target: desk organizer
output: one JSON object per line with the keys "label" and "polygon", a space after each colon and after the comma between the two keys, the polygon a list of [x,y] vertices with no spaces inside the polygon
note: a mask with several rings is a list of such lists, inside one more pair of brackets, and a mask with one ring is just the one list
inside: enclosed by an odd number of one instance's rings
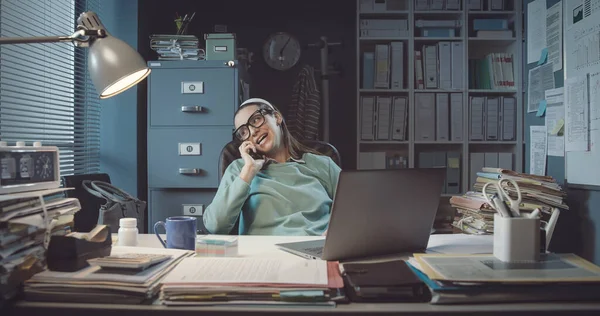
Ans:
{"label": "desk organizer", "polygon": [[539,261],[540,255],[540,218],[516,217],[504,217],[497,213],[494,216],[493,254],[496,258],[502,261],[508,262],[523,261]]}
{"label": "desk organizer", "polygon": [[196,256],[219,257],[234,257],[238,255],[238,236],[198,236],[196,240]]}
{"label": "desk organizer", "polygon": [[99,257],[109,256],[112,249],[112,239],[109,226],[105,226],[106,232],[102,232],[98,239],[91,241],[82,238],[78,238],[71,236],[51,236],[47,253],[47,263],[48,269],[53,271],[70,272],[77,271],[88,266],[87,260]]}

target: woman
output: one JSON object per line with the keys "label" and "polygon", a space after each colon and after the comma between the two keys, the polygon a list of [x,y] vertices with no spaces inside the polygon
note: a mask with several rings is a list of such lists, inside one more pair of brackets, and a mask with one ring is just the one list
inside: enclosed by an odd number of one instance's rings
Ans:
{"label": "woman", "polygon": [[341,170],[331,158],[319,154],[300,144],[289,132],[281,113],[265,99],[253,98],[244,102],[236,112],[234,118],[235,129],[234,136],[241,143],[239,147],[241,158],[232,162],[225,171],[214,199],[205,211],[203,218],[205,227],[213,234],[229,234],[239,216],[240,220],[239,234],[272,235],[320,235],[325,233],[328,225],[331,207],[339,175]]}

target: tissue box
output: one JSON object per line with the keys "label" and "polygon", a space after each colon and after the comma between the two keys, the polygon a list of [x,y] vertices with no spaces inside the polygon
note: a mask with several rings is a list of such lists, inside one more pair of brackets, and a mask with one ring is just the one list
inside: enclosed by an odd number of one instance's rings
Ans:
{"label": "tissue box", "polygon": [[198,236],[196,240],[196,256],[219,257],[234,257],[238,255],[238,236]]}

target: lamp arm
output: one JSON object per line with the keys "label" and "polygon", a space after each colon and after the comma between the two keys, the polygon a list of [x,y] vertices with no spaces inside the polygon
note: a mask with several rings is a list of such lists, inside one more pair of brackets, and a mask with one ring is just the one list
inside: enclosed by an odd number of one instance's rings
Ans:
{"label": "lamp arm", "polygon": [[0,37],[0,44],[14,44],[37,43],[43,43],[66,42],[88,42],[91,37],[97,38],[102,37],[106,37],[106,32],[103,30],[90,30],[80,29],[76,31],[76,32],[69,36],[56,36],[34,37]]}

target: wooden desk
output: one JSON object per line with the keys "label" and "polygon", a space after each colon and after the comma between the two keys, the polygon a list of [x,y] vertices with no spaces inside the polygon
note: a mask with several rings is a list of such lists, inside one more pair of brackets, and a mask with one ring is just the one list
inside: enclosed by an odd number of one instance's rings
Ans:
{"label": "wooden desk", "polygon": [[[236,307],[169,307],[161,305],[158,301],[151,305],[76,304],[33,302],[19,301],[9,311],[9,315],[40,315],[44,316],[59,315],[111,316],[122,315],[132,316],[137,315],[196,315],[200,314],[221,315],[263,315],[296,314],[325,315],[333,313],[346,315],[355,314],[378,315],[423,315],[427,314],[446,315],[467,313],[471,315],[510,314],[545,315],[600,315],[600,303],[551,303],[505,304],[454,305],[432,305],[427,303],[347,304],[339,304],[336,308],[324,307]],[[240,236],[239,245],[239,256],[250,257],[288,257],[306,260],[277,249],[274,243],[297,241],[311,239],[318,239],[323,237]],[[492,253],[492,236],[441,235],[432,235],[428,249],[443,252],[451,252],[466,251],[482,253]],[[141,235],[140,240],[140,246],[149,247],[161,247],[155,235]]]}

